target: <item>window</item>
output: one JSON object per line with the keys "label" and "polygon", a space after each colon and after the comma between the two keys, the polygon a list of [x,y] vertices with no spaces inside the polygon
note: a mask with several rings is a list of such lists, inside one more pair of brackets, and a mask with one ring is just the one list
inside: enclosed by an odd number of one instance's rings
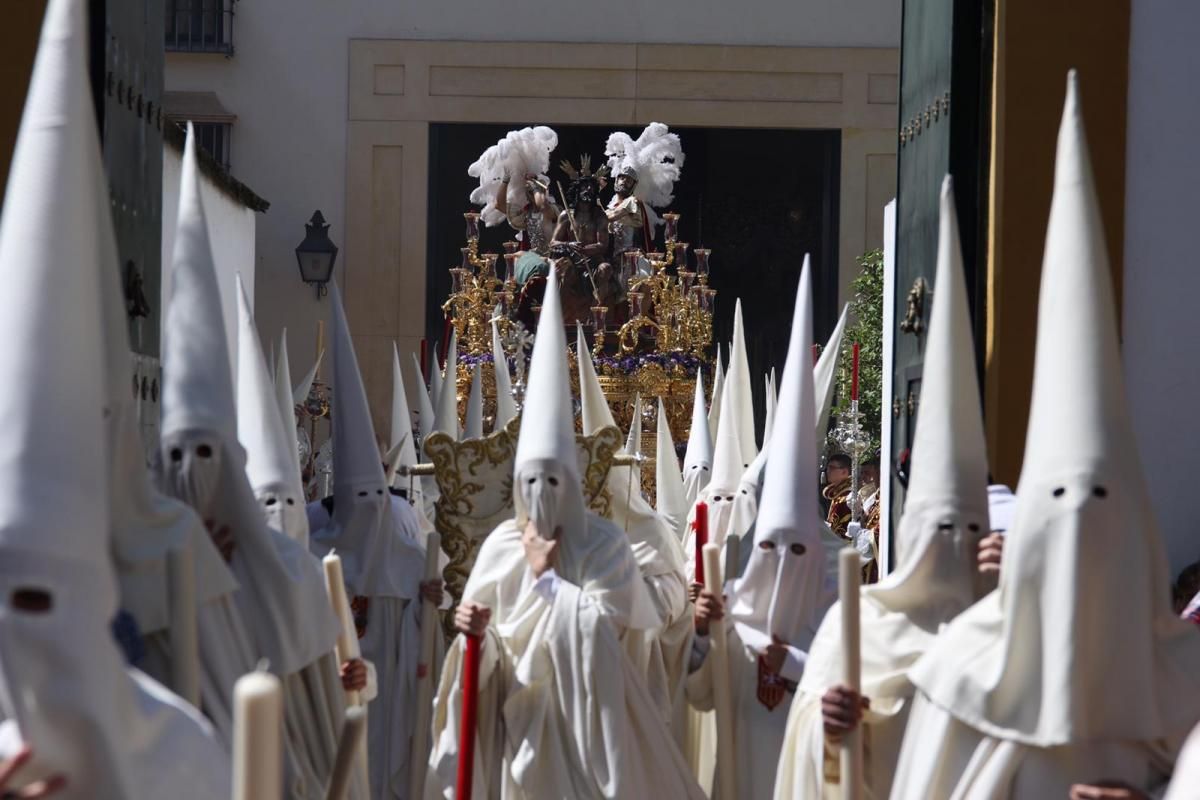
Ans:
{"label": "window", "polygon": [[166,47],[167,51],[194,52],[233,53],[232,29],[234,0],[166,0]]}
{"label": "window", "polygon": [[228,172],[230,168],[230,159],[232,124],[225,122],[194,122],[193,127],[197,145],[207,153]]}

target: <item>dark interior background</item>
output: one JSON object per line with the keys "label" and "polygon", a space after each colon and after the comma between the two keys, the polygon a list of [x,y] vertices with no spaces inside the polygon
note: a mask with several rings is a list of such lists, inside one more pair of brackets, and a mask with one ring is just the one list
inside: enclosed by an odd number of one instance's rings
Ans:
{"label": "dark interior background", "polygon": [[[763,378],[773,366],[780,373],[785,358],[795,293],[804,254],[812,254],[814,270],[815,341],[824,342],[837,319],[840,136],[837,130],[785,130],[705,128],[671,128],[681,137],[685,161],[672,210],[681,214],[680,237],[692,245],[712,248],[710,285],[717,289],[714,340],[721,343],[726,364],[736,298],[742,300],[757,419],[762,419]],[[442,305],[450,290],[449,268],[458,266],[464,238],[463,212],[473,209],[467,197],[478,184],[465,170],[483,151],[519,125],[496,125],[439,123],[430,125],[430,168],[426,316],[426,338],[432,342],[443,336]],[[551,180],[566,180],[556,165],[565,157],[576,163],[580,154],[590,153],[594,167],[604,163],[603,147],[613,126],[555,126],[560,145],[552,156]],[[513,238],[512,230],[503,225],[483,231],[480,246],[482,252],[502,252],[501,242]],[[641,127],[618,128],[637,138]],[[601,195],[605,203],[612,194],[611,185]]]}

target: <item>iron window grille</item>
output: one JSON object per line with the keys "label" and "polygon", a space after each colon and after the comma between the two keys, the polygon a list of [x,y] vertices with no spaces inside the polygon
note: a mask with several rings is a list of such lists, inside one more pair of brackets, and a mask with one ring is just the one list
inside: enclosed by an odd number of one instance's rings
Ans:
{"label": "iron window grille", "polygon": [[233,36],[234,0],[166,0],[166,36],[165,47],[167,51],[233,54]]}

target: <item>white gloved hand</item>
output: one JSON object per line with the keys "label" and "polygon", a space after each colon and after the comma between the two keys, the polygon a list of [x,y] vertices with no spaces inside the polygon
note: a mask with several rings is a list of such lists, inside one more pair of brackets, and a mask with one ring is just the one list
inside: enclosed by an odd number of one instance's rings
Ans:
{"label": "white gloved hand", "polygon": [[864,528],[860,523],[854,522],[850,522],[847,529],[847,534],[853,543],[855,548],[866,563],[874,559],[873,534],[871,528]]}

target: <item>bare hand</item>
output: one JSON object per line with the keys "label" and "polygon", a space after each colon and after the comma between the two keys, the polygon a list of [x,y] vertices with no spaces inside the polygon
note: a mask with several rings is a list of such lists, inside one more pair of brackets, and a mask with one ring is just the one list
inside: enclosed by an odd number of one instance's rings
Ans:
{"label": "bare hand", "polygon": [[341,663],[339,673],[344,691],[360,691],[366,688],[368,676],[366,665],[361,659],[351,659]]}
{"label": "bare hand", "polygon": [[862,696],[842,684],[829,688],[822,698],[821,705],[824,730],[827,737],[836,742],[854,730],[861,721],[863,711],[870,708],[869,698]]}
{"label": "bare hand", "polygon": [[441,607],[444,597],[444,583],[439,579],[434,579],[420,582],[420,593],[422,598],[430,602],[435,606]]}
{"label": "bare hand", "polygon": [[208,520],[205,524],[213,543],[226,563],[230,562],[232,557],[235,545],[233,536],[229,526],[225,525],[218,528],[213,520]]}
{"label": "bare hand", "polygon": [[724,597],[719,597],[706,589],[701,589],[695,602],[694,615],[694,626],[697,633],[701,635],[708,635],[710,623],[724,619]]}
{"label": "bare hand", "polygon": [[14,781],[15,774],[28,763],[32,756],[32,750],[26,745],[14,756],[0,762],[0,790],[5,796],[25,800],[31,798],[45,798],[57,793],[65,787],[67,783],[65,776],[56,775],[49,778],[22,785]]}
{"label": "bare hand", "polygon": [[700,594],[704,589],[703,583],[693,582],[689,585],[688,592],[689,601],[694,604],[697,602]]}
{"label": "bare hand", "polygon": [[999,574],[1001,561],[1004,543],[1004,536],[1000,533],[992,533],[980,540],[978,552],[978,569],[981,574]]}
{"label": "bare hand", "polygon": [[1105,780],[1094,784],[1076,784],[1071,787],[1069,793],[1070,800],[1148,800],[1148,795],[1122,782]]}
{"label": "bare hand", "polygon": [[772,634],[772,643],[768,645],[762,654],[764,659],[765,664],[770,671],[779,675],[788,653],[787,643],[777,636]]}
{"label": "bare hand", "polygon": [[548,570],[553,568],[556,560],[559,539],[562,533],[561,527],[555,529],[553,539],[546,539],[541,536],[531,520],[526,526],[522,535],[522,542],[524,546],[526,558],[535,577],[539,577]]}
{"label": "bare hand", "polygon": [[485,606],[471,601],[463,601],[457,608],[455,612],[455,627],[458,632],[469,635],[482,636],[490,622],[491,610]]}

